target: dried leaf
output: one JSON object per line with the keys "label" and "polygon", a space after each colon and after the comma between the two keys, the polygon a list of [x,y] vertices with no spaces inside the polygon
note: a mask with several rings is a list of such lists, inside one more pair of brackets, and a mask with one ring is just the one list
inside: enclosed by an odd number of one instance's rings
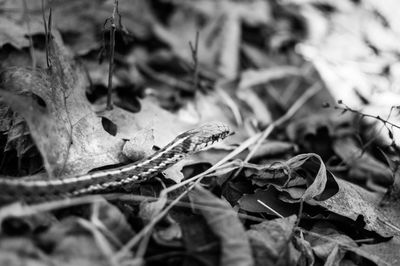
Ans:
{"label": "dried leaf", "polygon": [[317,154],[313,154],[301,154],[294,157],[285,162],[261,166],[253,166],[249,164],[247,167],[251,166],[254,170],[248,170],[248,174],[255,170],[256,170],[252,178],[258,186],[265,186],[269,184],[274,184],[276,188],[282,191],[288,191],[291,189],[296,189],[303,188],[306,184],[306,188],[304,192],[300,194],[298,198],[292,198],[293,202],[297,202],[301,200],[307,201],[312,199],[323,200],[332,196],[338,191],[338,187],[335,178],[331,172],[327,171],[323,161]]}
{"label": "dried leaf", "polygon": [[47,231],[38,237],[38,243],[51,248],[51,252],[49,254],[49,260],[57,265],[90,265],[95,262],[98,265],[109,265],[109,260],[104,252],[104,247],[100,241],[105,241],[108,249],[115,249],[106,238],[98,229],[95,229],[94,225],[80,218],[72,218],[63,219],[60,223],[55,224]]}
{"label": "dried leaf", "polygon": [[[216,197],[208,191],[201,187],[197,186],[194,190],[190,191],[189,195],[193,204],[197,207],[207,221],[208,224],[216,235],[220,237],[222,248],[221,261],[221,265],[254,265],[254,264],[248,239],[246,235],[243,227],[236,214],[228,203],[224,202]],[[209,207],[203,209],[201,206]]]}
{"label": "dried leaf", "polygon": [[376,184],[387,187],[393,183],[393,174],[391,169],[386,165],[376,159],[368,153],[363,151],[352,137],[344,137],[335,140],[332,146],[337,155],[349,166],[349,170],[348,175],[349,180],[355,180],[359,182],[364,182],[371,181]]}
{"label": "dried leaf", "polygon": [[96,116],[85,96],[85,88],[88,84],[83,72],[79,70],[79,66],[75,66],[63,47],[53,38],[50,44],[50,60],[52,65],[49,70],[20,68],[9,68],[1,73],[2,88],[7,90],[0,91],[2,97],[12,108],[23,116],[29,127],[32,136],[43,158],[45,168],[49,176],[57,176],[69,174],[82,173],[94,168],[120,162],[120,153],[123,141],[110,135],[103,129],[100,118]]}
{"label": "dried leaf", "polygon": [[29,33],[24,20],[19,23],[12,19],[5,16],[0,16],[0,48],[6,44],[10,44],[16,48],[21,49],[30,45],[27,36],[29,34],[41,33],[44,31],[41,23],[37,21],[30,21],[30,31]]}
{"label": "dried leaf", "polygon": [[[296,204],[287,203],[280,200],[278,191],[271,187],[266,190],[257,189],[254,194],[250,194],[242,196],[238,202],[240,208],[248,212],[265,213],[276,216],[277,213],[280,215],[285,217],[297,213],[298,207]],[[269,207],[269,209],[263,205],[258,201],[260,201]],[[276,213],[272,211],[270,209],[274,210]]]}
{"label": "dried leaf", "polygon": [[320,224],[316,224],[311,231],[321,235],[306,235],[305,239],[311,244],[314,255],[325,262],[325,265],[336,265],[348,262],[352,262],[355,264],[360,264],[375,263],[378,265],[389,265],[377,256],[368,253],[362,250],[353,239],[339,232],[335,229],[330,227],[329,224],[324,223]]}
{"label": "dried leaf", "polygon": [[9,237],[11,238],[3,237],[0,241],[0,264],[3,265],[15,266],[22,265],[27,265],[44,266],[49,265],[49,259],[39,248],[34,245],[33,241],[25,238]]}
{"label": "dried leaf", "polygon": [[146,201],[141,202],[140,207],[139,215],[143,220],[148,222],[149,221],[153,220],[162,210],[167,202],[167,198],[166,197],[162,197],[157,200],[158,201],[154,201],[150,202]]}
{"label": "dried leaf", "polygon": [[102,226],[99,228],[104,228],[109,234],[113,239],[117,239],[121,243],[125,243],[135,235],[135,234],[131,226],[122,212],[115,206],[106,201],[102,201],[94,203],[94,209],[93,214],[97,215],[94,218],[92,214],[92,222],[96,224]]}
{"label": "dried leaf", "polygon": [[383,198],[379,195],[366,190],[358,186],[344,180],[338,179],[339,190],[337,194],[324,201],[316,201],[315,203],[326,208],[330,211],[351,219],[356,220],[360,215],[363,217],[366,224],[365,229],[376,232],[381,235],[386,236],[390,236],[394,233],[397,232],[395,228],[400,228],[400,224],[398,222],[399,210],[392,210],[385,214],[385,209],[378,205]]}
{"label": "dried leaf", "polygon": [[299,252],[295,250],[291,241],[292,233],[297,217],[294,215],[281,219],[277,219],[260,223],[261,224],[252,225],[250,230],[247,231],[253,251],[255,257],[256,265],[296,265],[299,258]]}

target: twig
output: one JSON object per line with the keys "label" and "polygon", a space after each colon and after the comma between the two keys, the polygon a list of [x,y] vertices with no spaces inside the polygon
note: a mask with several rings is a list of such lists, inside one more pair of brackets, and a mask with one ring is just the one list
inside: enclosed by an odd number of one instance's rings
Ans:
{"label": "twig", "polygon": [[338,106],[333,107],[336,109],[342,110],[344,112],[349,111],[353,113],[355,113],[363,117],[367,117],[375,119],[380,121],[385,125],[389,125],[395,128],[400,129],[400,126],[392,123],[387,120],[390,118],[393,109],[400,109],[400,106],[392,106],[389,114],[387,119],[385,119],[381,118],[378,114],[377,116],[363,113],[357,110],[355,110],[343,103],[344,102],[340,100],[339,99],[338,104],[344,105],[344,109]]}
{"label": "twig", "polygon": [[50,6],[49,11],[49,20],[48,22],[46,21],[44,4],[44,0],[41,1],[42,14],[43,22],[45,30],[45,45],[46,59],[47,67],[50,68],[51,68],[51,64],[49,56],[49,40],[51,33],[51,28],[52,10]]}
{"label": "twig", "polygon": [[[380,130],[377,131],[375,136],[371,138],[368,142],[364,144],[362,148],[362,152],[360,156],[364,153],[368,146],[377,138],[378,138],[380,132],[383,128],[384,126],[388,131],[389,137],[392,141],[391,145],[395,150],[399,152],[400,150],[400,149],[395,140],[393,134],[392,129],[395,128],[400,129],[400,126],[390,122],[389,121],[390,118],[394,109],[400,110],[400,106],[392,106],[388,115],[386,119],[383,118],[378,115],[377,116],[363,113],[348,106],[340,100],[338,102],[339,105],[343,105],[345,107],[335,106],[334,105],[334,109],[340,110],[344,113],[348,111],[357,115],[362,119],[366,117],[378,120],[379,121],[383,124],[383,126]],[[329,105],[326,106],[329,107]]]}
{"label": "twig", "polygon": [[23,16],[25,17],[25,21],[27,26],[29,43],[29,50],[31,57],[32,61],[32,65],[33,71],[36,67],[36,58],[34,54],[33,40],[32,37],[30,23],[30,17],[28,8],[26,0],[23,0]]}
{"label": "twig", "polygon": [[106,108],[107,110],[111,110],[113,109],[112,102],[112,80],[114,65],[115,44],[115,34],[116,30],[115,17],[118,12],[118,0],[114,0],[114,6],[113,10],[112,15],[109,19],[110,23],[111,23],[110,36],[110,45],[109,66],[108,86],[107,97],[107,104]]}
{"label": "twig", "polygon": [[266,208],[272,212],[277,216],[281,218],[285,218],[283,216],[273,209],[266,204],[262,201],[258,199],[257,198],[257,202],[262,205],[262,206]]}
{"label": "twig", "polygon": [[299,208],[297,217],[294,228],[297,228],[299,226],[303,212],[304,204],[304,200],[302,197],[300,201],[300,206]]}
{"label": "twig", "polygon": [[112,244],[103,233],[99,229],[96,225],[82,218],[78,218],[77,221],[79,224],[81,226],[91,233],[93,238],[99,249],[104,256],[105,258],[109,259],[108,263],[109,262],[111,266],[116,266],[120,264],[118,264],[113,263],[113,261],[108,258],[112,258],[113,254],[113,249]]}
{"label": "twig", "polygon": [[193,74],[193,78],[194,88],[196,92],[198,88],[198,48],[199,36],[199,32],[197,29],[196,34],[195,40],[195,44],[194,47],[190,41],[189,44],[191,51],[193,62],[193,69],[194,67]]}

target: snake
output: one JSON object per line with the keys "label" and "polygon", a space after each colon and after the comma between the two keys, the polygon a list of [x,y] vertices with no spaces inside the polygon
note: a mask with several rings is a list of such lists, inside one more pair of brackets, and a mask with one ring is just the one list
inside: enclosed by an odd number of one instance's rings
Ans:
{"label": "snake", "polygon": [[211,145],[224,139],[233,133],[227,125],[217,122],[213,122],[179,134],[176,138],[164,147],[150,156],[138,161],[123,166],[95,172],[91,172],[86,174],[55,179],[41,180],[36,180],[9,178],[0,178],[0,203],[8,202],[19,201],[31,203],[54,199],[74,197],[87,194],[105,193],[111,190],[146,181],[190,155],[203,150]]}

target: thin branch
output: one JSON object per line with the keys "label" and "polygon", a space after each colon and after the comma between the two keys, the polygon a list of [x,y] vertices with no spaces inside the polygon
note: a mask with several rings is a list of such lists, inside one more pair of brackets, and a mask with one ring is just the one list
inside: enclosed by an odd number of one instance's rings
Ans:
{"label": "thin branch", "polygon": [[[47,67],[49,68],[51,67],[51,63],[49,57],[49,31],[47,22],[45,13],[44,0],[42,0],[41,3],[42,12],[42,16],[45,32],[45,47],[46,59]],[[51,10],[50,8],[50,12],[51,14]],[[49,18],[50,20],[50,17]]]}
{"label": "thin branch", "polygon": [[112,102],[112,80],[114,65],[115,44],[115,34],[116,30],[115,17],[118,12],[118,0],[114,0],[114,6],[111,18],[110,19],[111,24],[110,35],[110,46],[109,67],[108,85],[107,100],[107,104],[106,108],[107,110],[111,110],[113,109]]}
{"label": "thin branch", "polygon": [[258,199],[257,198],[257,202],[262,205],[262,206],[266,208],[272,212],[277,216],[281,218],[284,218],[284,216],[283,216],[276,211],[272,208],[266,204],[262,201]]}
{"label": "thin branch", "polygon": [[375,119],[380,121],[385,125],[389,125],[395,128],[400,129],[400,126],[390,122],[388,120],[390,117],[392,112],[394,108],[400,109],[400,106],[392,106],[389,115],[387,119],[384,119],[379,116],[379,115],[377,116],[363,113],[357,110],[351,108],[345,104],[341,101],[337,102],[345,107],[344,108],[342,107],[336,106],[333,108],[338,109],[344,111],[344,112],[349,111],[353,113],[357,114],[363,117],[367,117]]}
{"label": "thin branch", "polygon": [[195,43],[194,47],[190,41],[189,44],[191,51],[193,62],[194,67],[193,74],[193,82],[195,91],[197,91],[198,87],[198,51],[199,33],[200,35],[199,31],[196,31]]}
{"label": "thin branch", "polygon": [[32,38],[30,22],[30,17],[28,8],[26,0],[23,0],[23,17],[25,18],[25,22],[27,27],[29,43],[29,50],[32,62],[32,65],[33,71],[36,67],[36,58],[34,52],[33,40]]}

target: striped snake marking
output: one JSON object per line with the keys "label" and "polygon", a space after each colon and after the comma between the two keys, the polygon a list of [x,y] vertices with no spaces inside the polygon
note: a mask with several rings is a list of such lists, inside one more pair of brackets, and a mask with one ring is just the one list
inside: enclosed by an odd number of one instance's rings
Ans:
{"label": "striped snake marking", "polygon": [[105,192],[132,184],[140,183],[149,179],[181,160],[187,156],[202,150],[216,142],[220,141],[233,133],[226,124],[218,123],[208,123],[198,128],[187,131],[179,135],[170,143],[152,155],[139,161],[116,168],[60,179],[44,180],[34,180],[3,178],[0,179],[0,202],[10,202],[14,201],[37,202],[58,198],[72,197],[81,195]]}

